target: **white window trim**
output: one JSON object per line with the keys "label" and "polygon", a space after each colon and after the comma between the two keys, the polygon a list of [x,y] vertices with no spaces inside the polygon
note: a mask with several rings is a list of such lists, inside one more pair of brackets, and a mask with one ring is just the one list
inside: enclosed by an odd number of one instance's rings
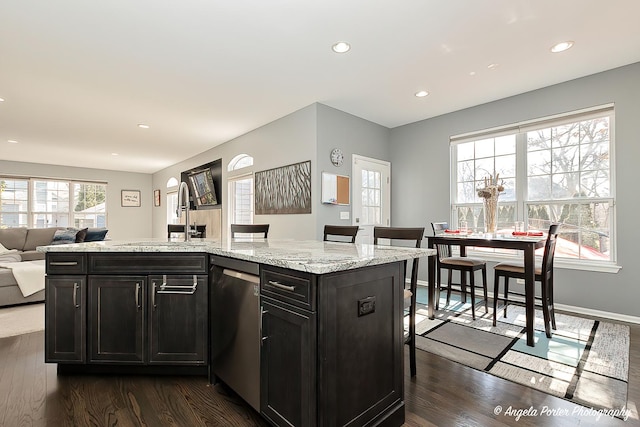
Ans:
{"label": "white window trim", "polygon": [[[611,216],[613,241],[611,245],[611,261],[582,260],[556,257],[554,261],[554,267],[569,269],[611,273],[617,273],[622,267],[617,264],[617,231],[615,219],[616,195],[615,138],[615,115],[614,104],[610,103],[565,113],[524,121],[509,125],[455,135],[450,137],[450,188],[451,224],[458,224],[456,206],[477,205],[472,203],[455,203],[456,198],[457,162],[455,146],[463,143],[475,141],[480,139],[530,131],[596,117],[600,117],[605,113],[610,116],[609,130],[610,134],[610,197],[602,198],[581,200],[585,201],[612,200],[611,206],[612,212]],[[500,262],[511,261],[518,258],[510,255],[469,250],[469,254],[479,256],[490,261]],[[558,203],[561,199],[542,201],[531,201],[518,194],[517,198],[522,200],[515,200],[518,218],[524,217],[522,210],[529,204]],[[524,165],[523,155],[518,154],[518,149],[516,153],[517,157],[516,179],[526,181],[526,169]]]}

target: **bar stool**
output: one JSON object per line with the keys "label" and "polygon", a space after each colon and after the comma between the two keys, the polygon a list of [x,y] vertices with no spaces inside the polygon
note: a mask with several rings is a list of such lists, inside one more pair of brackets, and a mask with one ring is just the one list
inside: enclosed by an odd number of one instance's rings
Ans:
{"label": "bar stool", "polygon": [[231,224],[231,238],[235,238],[237,233],[250,234],[263,234],[263,238],[267,238],[268,233],[269,229],[269,224]]}
{"label": "bar stool", "polygon": [[[435,308],[438,309],[439,305],[439,297],[441,290],[441,269],[448,269],[447,291],[446,304],[449,305],[450,301],[451,292],[456,284],[452,283],[452,279],[453,271],[459,271],[461,279],[459,286],[463,298],[463,302],[466,302],[467,273],[469,273],[470,281],[470,292],[472,308],[472,317],[475,321],[475,271],[482,270],[482,284],[484,299],[485,312],[488,312],[488,295],[486,273],[486,261],[468,257],[459,257],[453,256],[451,245],[436,244],[437,256],[436,277],[437,291],[436,295]],[[444,233],[448,228],[447,222],[431,222],[434,235]]]}
{"label": "bar stool", "polygon": [[359,230],[359,226],[348,226],[328,225],[324,225],[324,234],[323,241],[345,242],[348,240],[344,240],[330,239],[329,236],[343,236],[351,238],[350,243],[355,243],[356,236]]}

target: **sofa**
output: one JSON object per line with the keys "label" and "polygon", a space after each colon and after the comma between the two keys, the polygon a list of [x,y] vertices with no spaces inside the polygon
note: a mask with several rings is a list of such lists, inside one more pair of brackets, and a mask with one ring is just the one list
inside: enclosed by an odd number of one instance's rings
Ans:
{"label": "sofa", "polygon": [[[62,244],[104,240],[108,230],[104,228],[88,228],[80,229],[61,227],[39,228],[8,228],[0,229],[0,264],[19,262],[33,262],[45,259],[45,254],[37,251],[36,247],[56,244]],[[19,304],[44,301],[44,289],[26,297],[22,293],[10,268],[0,267],[0,307]]]}

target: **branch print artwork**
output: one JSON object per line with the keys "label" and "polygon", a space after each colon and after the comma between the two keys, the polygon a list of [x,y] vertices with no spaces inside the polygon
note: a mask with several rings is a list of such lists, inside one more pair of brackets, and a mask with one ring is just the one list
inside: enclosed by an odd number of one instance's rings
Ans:
{"label": "branch print artwork", "polygon": [[255,173],[255,214],[300,214],[311,213],[311,160]]}

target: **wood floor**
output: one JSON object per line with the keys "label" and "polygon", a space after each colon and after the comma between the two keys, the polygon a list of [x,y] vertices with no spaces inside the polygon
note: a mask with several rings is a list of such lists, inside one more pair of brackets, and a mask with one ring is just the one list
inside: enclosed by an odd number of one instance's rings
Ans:
{"label": "wood floor", "polygon": [[[205,377],[87,376],[57,376],[56,365],[44,364],[44,332],[35,333],[0,339],[0,426],[204,426],[265,426],[259,415],[222,385],[210,386]],[[629,400],[631,417],[626,421],[585,413],[577,415],[573,412],[585,409],[569,402],[455,363],[423,351],[417,351],[418,375],[414,378],[407,377],[405,382],[406,426],[640,426],[636,405],[640,400],[640,325],[631,325]],[[497,405],[505,409],[538,411],[538,416],[494,415]],[[562,415],[540,414],[546,406],[547,411],[566,412]]]}

